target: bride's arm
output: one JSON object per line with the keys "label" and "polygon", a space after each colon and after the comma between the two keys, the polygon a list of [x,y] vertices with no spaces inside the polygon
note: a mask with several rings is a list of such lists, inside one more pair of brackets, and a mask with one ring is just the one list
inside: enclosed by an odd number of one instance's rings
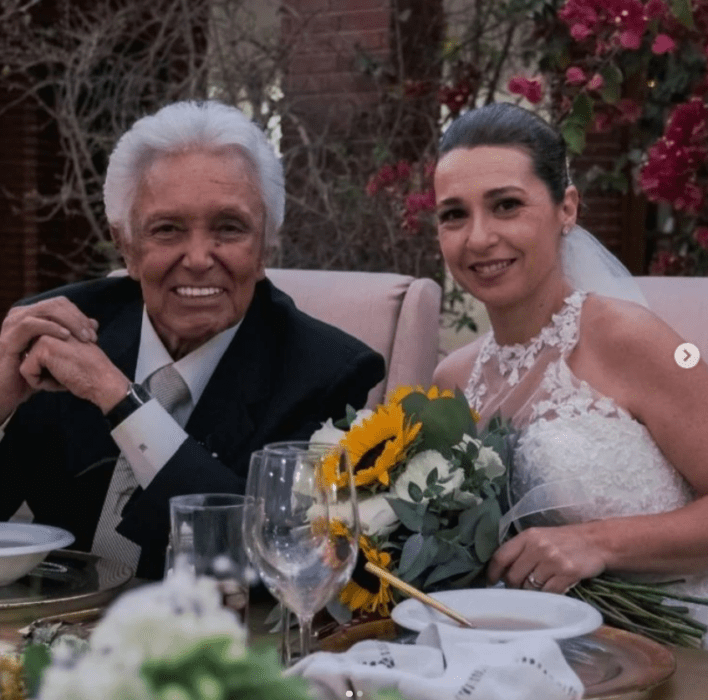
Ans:
{"label": "bride's arm", "polygon": [[581,332],[581,342],[570,360],[572,371],[602,393],[610,396],[646,426],[664,455],[692,486],[698,498],[689,505],[667,513],[625,517],[550,528],[531,528],[500,547],[490,564],[489,576],[492,583],[502,578],[511,586],[522,586],[530,574],[548,590],[561,592],[579,580],[606,571],[633,571],[671,574],[708,573],[708,365],[702,361],[692,369],[682,369],[674,362],[674,351],[683,341],[674,331],[648,311],[630,304],[589,299],[582,323],[591,332]]}

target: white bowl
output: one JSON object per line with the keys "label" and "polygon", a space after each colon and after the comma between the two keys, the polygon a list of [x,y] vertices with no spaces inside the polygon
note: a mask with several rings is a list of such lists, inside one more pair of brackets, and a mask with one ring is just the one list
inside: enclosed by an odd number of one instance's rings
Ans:
{"label": "white bowl", "polygon": [[7,585],[22,577],[43,561],[52,550],[63,548],[68,546],[74,542],[74,536],[66,530],[56,527],[31,523],[3,522],[0,525],[0,586]]}
{"label": "white bowl", "polygon": [[481,627],[474,629],[464,629],[453,620],[432,608],[414,599],[408,599],[395,606],[390,616],[399,626],[419,632],[433,622],[447,624],[459,629],[475,641],[506,641],[533,636],[549,636],[555,639],[571,638],[592,632],[602,624],[602,616],[595,608],[586,603],[570,597],[556,594],[526,590],[498,588],[481,589],[463,589],[438,592],[430,594]]}

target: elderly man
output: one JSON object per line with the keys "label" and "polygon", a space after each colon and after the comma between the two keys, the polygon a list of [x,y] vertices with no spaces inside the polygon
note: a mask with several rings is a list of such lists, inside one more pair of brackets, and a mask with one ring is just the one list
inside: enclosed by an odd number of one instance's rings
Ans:
{"label": "elderly man", "polygon": [[114,240],[124,257],[129,275],[76,284],[27,300],[7,314],[0,335],[0,422],[5,420],[0,447],[0,520],[9,518],[25,499],[39,521],[66,528],[76,536],[76,548],[137,565],[137,576],[156,578],[162,576],[169,521],[168,500],[172,495],[201,492],[243,492],[250,453],[270,441],[306,438],[327,417],[344,415],[347,403],[359,407],[385,372],[382,358],[356,339],[302,313],[264,277],[264,262],[283,220],[284,196],[281,165],[261,131],[236,109],[214,102],[174,104],[138,121],[119,141],[109,161],[104,191],[106,211]]}

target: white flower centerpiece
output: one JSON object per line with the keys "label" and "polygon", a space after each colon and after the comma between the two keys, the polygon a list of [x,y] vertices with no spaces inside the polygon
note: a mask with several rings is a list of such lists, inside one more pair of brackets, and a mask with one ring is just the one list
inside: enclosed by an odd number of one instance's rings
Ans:
{"label": "white flower centerpiece", "polygon": [[[49,665],[41,671],[37,700],[233,700],[244,698],[251,700],[307,700],[311,698],[302,679],[283,677],[274,649],[248,649],[246,629],[232,611],[222,606],[222,599],[214,581],[179,572],[160,583],[147,585],[124,594],[114,603],[92,633],[86,648],[65,641],[52,645]],[[28,671],[37,665],[30,660],[35,645],[25,651],[25,665]],[[30,692],[35,682],[30,677]]]}

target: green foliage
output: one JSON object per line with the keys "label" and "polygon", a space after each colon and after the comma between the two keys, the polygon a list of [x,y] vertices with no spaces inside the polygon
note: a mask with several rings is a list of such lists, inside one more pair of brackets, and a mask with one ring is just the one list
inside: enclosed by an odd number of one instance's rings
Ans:
{"label": "green foliage", "polygon": [[27,691],[29,697],[34,697],[39,688],[42,676],[44,672],[51,662],[51,652],[46,644],[39,643],[37,644],[31,644],[26,647],[23,654],[23,660],[24,678]]}
{"label": "green foliage", "polygon": [[406,414],[412,422],[422,422],[422,427],[419,434],[421,441],[420,450],[436,450],[449,459],[452,455],[452,447],[461,442],[464,434],[473,435],[476,429],[470,411],[468,402],[462,394],[451,397],[442,397],[432,400],[420,392],[413,392],[404,398],[401,403]]}
{"label": "green foliage", "polygon": [[311,700],[304,680],[297,677],[284,678],[274,648],[250,648],[244,656],[234,658],[229,654],[230,638],[224,637],[198,643],[180,655],[146,661],[141,668],[141,675],[158,700],[253,700]]}

